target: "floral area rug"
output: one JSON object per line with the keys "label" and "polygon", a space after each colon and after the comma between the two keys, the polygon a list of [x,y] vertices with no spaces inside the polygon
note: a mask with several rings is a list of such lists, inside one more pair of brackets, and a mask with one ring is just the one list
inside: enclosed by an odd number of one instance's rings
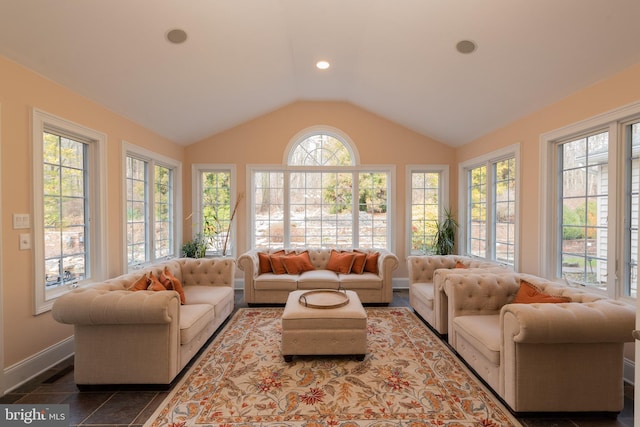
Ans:
{"label": "floral area rug", "polygon": [[294,427],[489,426],[520,426],[505,407],[481,384],[443,343],[407,308],[367,308],[368,322],[368,353],[363,362],[349,356],[295,356],[292,363],[285,363],[280,352],[282,308],[240,309],[208,347],[145,425],[149,427],[208,426],[229,427],[270,426]]}

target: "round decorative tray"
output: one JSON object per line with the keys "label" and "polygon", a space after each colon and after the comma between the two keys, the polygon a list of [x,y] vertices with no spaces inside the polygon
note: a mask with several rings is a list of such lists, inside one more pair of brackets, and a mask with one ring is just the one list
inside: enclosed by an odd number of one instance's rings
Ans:
{"label": "round decorative tray", "polygon": [[329,309],[338,308],[347,305],[349,302],[349,298],[346,291],[335,290],[331,289],[319,289],[307,291],[299,296],[299,303],[305,307],[321,309]]}

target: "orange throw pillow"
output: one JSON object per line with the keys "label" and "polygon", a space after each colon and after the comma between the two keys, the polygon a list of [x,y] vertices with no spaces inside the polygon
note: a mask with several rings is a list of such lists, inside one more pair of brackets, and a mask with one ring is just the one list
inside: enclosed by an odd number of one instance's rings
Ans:
{"label": "orange throw pillow", "polygon": [[128,290],[135,291],[146,290],[149,286],[148,280],[149,282],[149,280],[146,275],[143,275],[131,285],[128,289]]}
{"label": "orange throw pillow", "polygon": [[457,260],[455,267],[456,268],[467,268],[462,262],[458,261]]}
{"label": "orange throw pillow", "polygon": [[354,255],[354,260],[351,269],[351,273],[360,274],[362,274],[364,271],[367,255],[368,254],[359,252],[355,252]]}
{"label": "orange throw pillow", "polygon": [[157,278],[153,272],[149,276],[149,285],[147,289],[147,290],[158,291],[163,291],[168,289],[163,284],[158,277]]}
{"label": "orange throw pillow", "polygon": [[186,299],[183,287],[179,279],[178,279],[171,273],[169,269],[165,265],[164,271],[164,275],[166,275],[171,281],[173,286],[173,290],[175,290],[179,295],[180,296],[181,304],[185,304]]}
{"label": "orange throw pillow", "polygon": [[160,283],[162,283],[167,290],[174,290],[172,281],[163,271],[160,275],[159,279]]}
{"label": "orange throw pillow", "polygon": [[263,252],[258,252],[259,266],[259,274],[269,273],[273,271],[270,259],[270,255],[271,256],[285,255],[285,250],[281,250],[270,254]]}
{"label": "orange throw pillow", "polygon": [[370,272],[376,274],[378,274],[378,264],[379,252],[376,252],[372,253],[368,253],[367,256],[364,268],[364,272]]}
{"label": "orange throw pillow", "polygon": [[355,254],[351,252],[339,252],[333,249],[331,252],[329,261],[327,265],[327,269],[338,273],[345,274],[349,274],[351,270],[355,258]]}
{"label": "orange throw pillow", "polygon": [[307,271],[314,270],[314,267],[310,260],[309,253],[306,251],[298,254],[292,253],[288,255],[281,258],[287,273],[290,274],[298,274]]}
{"label": "orange throw pillow", "polygon": [[282,260],[284,257],[284,255],[276,255],[272,254],[271,256],[270,254],[270,262],[272,270],[274,274],[285,274],[287,273],[286,269]]}
{"label": "orange throw pillow", "polygon": [[270,259],[270,255],[266,253],[262,252],[258,252],[259,266],[259,274],[263,274],[272,272],[271,264]]}
{"label": "orange throw pillow", "polygon": [[521,281],[520,287],[512,303],[520,303],[524,304],[533,303],[562,303],[571,302],[571,299],[567,297],[558,297],[549,295],[542,292],[534,285],[525,281]]}

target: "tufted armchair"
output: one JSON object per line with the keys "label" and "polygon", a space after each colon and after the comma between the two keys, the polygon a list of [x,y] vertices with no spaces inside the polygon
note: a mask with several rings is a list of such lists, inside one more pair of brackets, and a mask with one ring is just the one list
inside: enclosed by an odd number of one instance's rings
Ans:
{"label": "tufted armchair", "polygon": [[409,256],[407,260],[409,279],[409,287],[410,305],[435,331],[442,335],[446,335],[448,326],[447,317],[447,297],[442,286],[443,281],[448,273],[472,273],[480,269],[487,271],[511,271],[509,268],[493,262],[466,256],[452,255],[423,255],[421,256]]}
{"label": "tufted armchair", "polygon": [[[449,342],[458,353],[515,412],[618,412],[624,407],[623,382],[623,347],[625,342],[631,342],[635,321],[635,310],[633,306],[581,288],[565,286],[534,276],[515,273],[449,274],[443,284],[449,299],[448,312]],[[512,303],[524,279],[548,295],[567,297],[572,302],[519,304]]]}
{"label": "tufted armchair", "polygon": [[[56,321],[74,326],[75,365],[74,372],[76,383],[80,386],[100,384],[169,384],[232,312],[234,308],[234,296],[233,283],[235,272],[235,260],[230,258],[181,258],[160,263],[139,271],[80,288],[58,298],[53,305],[52,314]],[[128,290],[139,278],[152,272],[158,277],[165,267],[181,282],[184,290],[185,301],[182,305],[178,292],[171,290],[153,291],[149,290],[135,291]]]}

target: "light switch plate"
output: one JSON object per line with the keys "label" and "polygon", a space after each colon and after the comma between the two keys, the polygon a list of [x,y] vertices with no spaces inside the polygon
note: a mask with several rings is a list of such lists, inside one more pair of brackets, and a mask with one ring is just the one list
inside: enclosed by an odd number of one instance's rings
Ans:
{"label": "light switch plate", "polygon": [[30,215],[28,214],[22,214],[14,213],[13,216],[13,228],[16,229],[26,229],[30,228]]}
{"label": "light switch plate", "polygon": [[22,233],[20,234],[20,238],[19,249],[22,250],[27,250],[31,249],[31,234],[29,233]]}

